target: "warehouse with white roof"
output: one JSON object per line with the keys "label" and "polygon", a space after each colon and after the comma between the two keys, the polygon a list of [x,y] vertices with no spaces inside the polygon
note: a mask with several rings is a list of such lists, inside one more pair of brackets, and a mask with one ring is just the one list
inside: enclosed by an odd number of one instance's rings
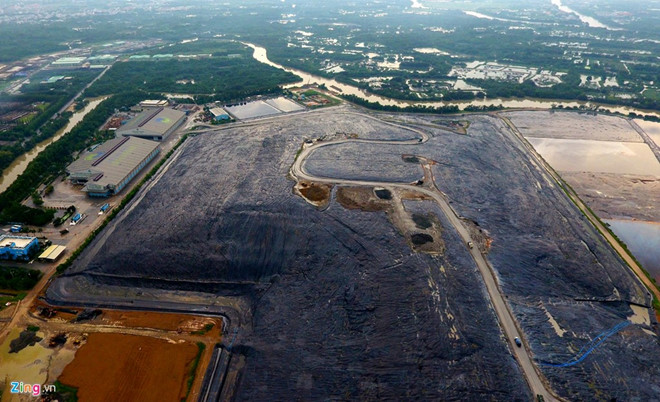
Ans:
{"label": "warehouse with white roof", "polygon": [[166,138],[183,124],[186,118],[185,113],[171,108],[162,107],[158,107],[154,109],[149,108],[132,119],[125,125],[117,130],[117,136],[130,136],[161,141]]}
{"label": "warehouse with white roof", "polygon": [[75,184],[84,184],[83,190],[91,197],[107,197],[119,192],[159,153],[158,142],[132,137],[120,137],[109,141],[91,151],[84,153],[75,161],[67,167],[67,173],[71,182]]}

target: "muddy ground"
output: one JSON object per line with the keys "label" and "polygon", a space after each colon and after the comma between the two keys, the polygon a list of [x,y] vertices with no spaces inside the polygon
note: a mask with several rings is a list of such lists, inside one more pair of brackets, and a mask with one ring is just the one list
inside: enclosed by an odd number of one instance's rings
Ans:
{"label": "muddy ground", "polygon": [[[321,211],[293,192],[294,183],[286,175],[304,139],[358,133],[358,138],[416,138],[413,133],[338,109],[289,116],[256,127],[235,127],[189,139],[165,175],[99,236],[70,270],[48,290],[49,301],[86,301],[90,303],[128,303],[151,300],[154,308],[220,308],[226,302],[239,311],[236,351],[247,357],[236,396],[240,400],[289,399],[405,399],[530,400],[529,392],[496,324],[481,278],[462,241],[436,206],[429,202],[379,199],[391,205],[370,212],[337,203],[338,188],[332,188],[332,201]],[[539,363],[566,361],[589,340],[633,314],[628,302],[648,304],[648,296],[619,260],[564,195],[531,160],[501,122],[493,117],[471,116],[467,135],[444,131],[440,126],[428,131],[432,139],[421,145],[366,145],[349,153],[334,153],[332,147],[316,150],[308,164],[326,176],[385,180],[406,179],[418,167],[400,155],[421,155],[438,163],[432,167],[437,186],[450,198],[454,209],[487,233],[482,244]],[[652,388],[660,369],[652,363],[660,357],[658,338],[649,332],[657,321],[631,326],[610,338],[585,361],[568,369],[541,368],[559,394],[571,399],[651,399],[660,397],[660,389]],[[414,233],[429,236],[443,245],[432,253],[412,249]],[[404,116],[419,127],[431,127],[437,116]],[[419,227],[410,226],[414,215],[431,216],[432,230],[418,217]],[[397,227],[388,215],[390,210],[406,215]],[[559,336],[553,322],[567,332]]]}
{"label": "muddy ground", "polygon": [[91,333],[86,342],[76,353],[75,359],[66,368],[58,379],[61,383],[78,388],[78,398],[82,401],[132,401],[143,400],[180,402],[186,395],[186,381],[191,370],[191,364],[199,349],[192,343],[177,342],[131,335],[98,333]]}
{"label": "muddy ground", "polygon": [[571,172],[562,172],[561,177],[576,190],[581,199],[588,203],[589,207],[602,219],[631,219],[654,222],[660,222],[660,178],[652,176],[643,177],[628,175],[601,173]]}

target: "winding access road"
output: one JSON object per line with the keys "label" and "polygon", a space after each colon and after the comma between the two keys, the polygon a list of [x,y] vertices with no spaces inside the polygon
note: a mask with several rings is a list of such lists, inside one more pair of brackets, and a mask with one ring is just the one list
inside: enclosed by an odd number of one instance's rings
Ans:
{"label": "winding access road", "polygon": [[[422,137],[403,141],[390,140],[346,139],[324,142],[318,142],[312,145],[304,145],[300,154],[293,164],[290,170],[291,175],[298,180],[306,180],[321,183],[355,186],[376,186],[403,189],[420,193],[429,196],[437,203],[465,244],[473,241],[468,230],[457,213],[450,206],[447,197],[433,183],[424,187],[409,183],[378,181],[354,180],[316,176],[309,174],[304,167],[306,159],[315,151],[324,147],[329,147],[348,142],[359,143],[375,143],[383,145],[418,145],[428,140],[428,135],[420,130],[388,122],[372,117],[373,119],[392,126],[414,132]],[[543,396],[545,401],[559,401],[533,361],[532,354],[526,344],[522,347],[516,347],[515,338],[524,339],[523,332],[518,325],[497,283],[495,272],[479,249],[468,247],[469,252],[474,260],[483,278],[487,291],[503,332],[507,339],[511,350],[519,363],[526,380],[533,394]]]}

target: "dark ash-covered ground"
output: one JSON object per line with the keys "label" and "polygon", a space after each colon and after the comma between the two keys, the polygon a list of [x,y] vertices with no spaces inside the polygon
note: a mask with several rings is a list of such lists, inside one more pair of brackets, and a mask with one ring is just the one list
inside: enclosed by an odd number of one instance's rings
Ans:
{"label": "dark ash-covered ground", "polygon": [[[292,116],[262,125],[235,128],[190,138],[171,167],[135,207],[123,214],[85,251],[73,268],[47,291],[51,300],[72,298],[107,304],[133,294],[155,295],[164,287],[175,300],[185,300],[180,290],[206,291],[209,305],[238,298],[235,306],[249,306],[234,346],[248,357],[237,393],[237,400],[345,399],[528,400],[532,397],[505,343],[473,262],[455,232],[444,229],[445,256],[414,253],[383,211],[373,212],[346,209],[334,201],[322,212],[292,193],[293,182],[287,178],[288,170],[305,136],[352,132],[410,138],[413,133],[335,109],[326,112]],[[188,298],[199,304],[199,293]]]}
{"label": "dark ash-covered ground", "polygon": [[[348,210],[332,200],[326,210],[319,210],[292,193],[293,182],[285,177],[303,139],[357,133],[359,138],[416,138],[414,133],[366,118],[333,110],[286,117],[261,125],[235,128],[190,139],[170,168],[133,209],[121,215],[84,253],[72,269],[48,290],[50,300],[113,301],[132,294],[130,288],[155,298],[162,288],[184,301],[182,290],[204,291],[209,304],[233,303],[232,307],[249,306],[237,340],[248,359],[237,394],[240,400],[421,398],[439,400],[529,400],[530,394],[503,340],[480,277],[462,242],[433,203],[405,201],[406,211],[420,215],[431,213],[443,224],[444,254],[413,253],[404,236],[392,225],[386,213]],[[468,136],[430,129],[431,139],[423,145],[366,145],[332,164],[332,147],[321,148],[311,155],[308,165],[330,177],[372,180],[380,169],[382,180],[406,179],[419,168],[395,155],[411,154],[433,159],[435,180],[460,215],[477,223],[493,240],[488,258],[539,362],[563,362],[595,336],[630,317],[629,302],[648,303],[645,291],[567,199],[530,160],[528,155],[497,118],[472,115]],[[556,391],[569,399],[660,399],[655,379],[660,378],[658,341],[648,324],[631,326],[610,338],[581,364],[566,369],[542,368]],[[437,116],[389,115],[427,128]],[[551,317],[564,332],[562,337],[551,325]],[[379,167],[364,172],[370,161]],[[187,301],[204,299],[198,293]]]}
{"label": "dark ash-covered ground", "polygon": [[[489,260],[498,273],[499,280],[537,358],[540,362],[563,363],[591,339],[628,318],[632,313],[628,301],[649,304],[646,292],[611,248],[605,243],[581,214],[529,159],[528,154],[508,131],[500,120],[489,117],[472,117],[468,135],[436,135],[417,153],[439,162],[433,168],[437,185],[453,201],[452,205],[459,214],[475,221],[490,234],[492,243]],[[560,395],[573,399],[583,399],[660,400],[660,388],[654,385],[660,377],[660,368],[653,362],[660,358],[660,347],[657,336],[649,334],[651,327],[635,325],[628,328],[605,342],[581,364],[568,368],[542,368]],[[560,337],[549,322],[548,313],[566,333]],[[403,120],[428,123],[429,117],[397,116]],[[606,303],[583,301],[592,298],[613,301]],[[651,323],[657,331],[657,323],[652,315]]]}

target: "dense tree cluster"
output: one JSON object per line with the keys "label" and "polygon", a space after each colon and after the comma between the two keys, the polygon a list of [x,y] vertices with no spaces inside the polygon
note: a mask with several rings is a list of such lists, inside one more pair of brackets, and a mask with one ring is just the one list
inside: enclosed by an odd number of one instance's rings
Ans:
{"label": "dense tree cluster", "polygon": [[37,270],[28,269],[20,267],[0,267],[0,289],[7,290],[25,291],[33,288],[42,276],[41,272]]}
{"label": "dense tree cluster", "polygon": [[297,77],[292,74],[258,62],[245,54],[238,57],[214,57],[188,60],[132,61],[116,63],[103,77],[87,90],[88,95],[93,96],[105,95],[117,92],[118,88],[129,88],[153,92],[189,94],[210,96],[218,100],[240,99],[257,94],[274,90],[280,84],[297,81]]}

